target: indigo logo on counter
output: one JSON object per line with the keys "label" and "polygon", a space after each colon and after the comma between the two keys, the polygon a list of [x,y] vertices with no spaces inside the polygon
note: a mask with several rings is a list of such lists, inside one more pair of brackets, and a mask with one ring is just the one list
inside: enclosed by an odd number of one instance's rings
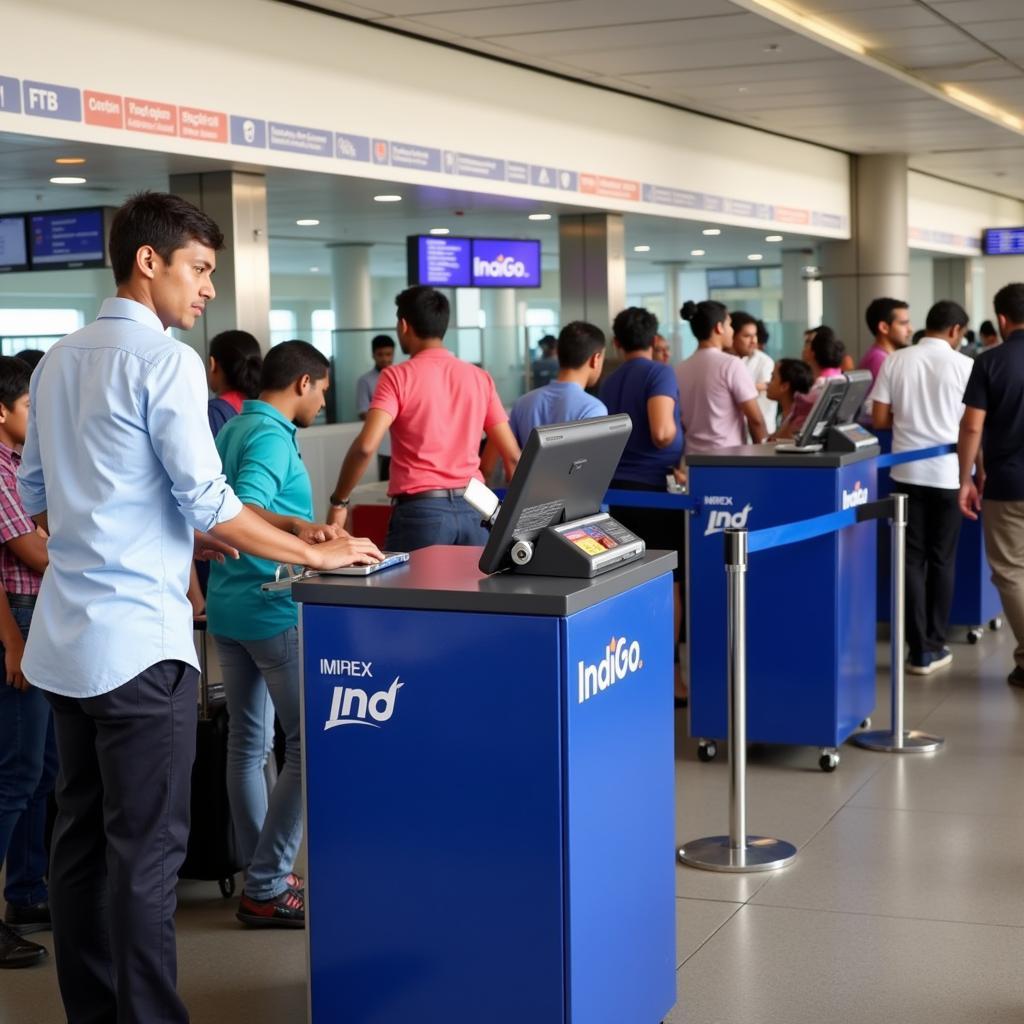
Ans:
{"label": "indigo logo on counter", "polygon": [[[404,685],[396,675],[389,688],[371,694],[365,689],[349,686],[334,686],[330,713],[324,727],[325,731],[344,725],[359,725],[380,728],[380,724],[390,720],[394,714],[398,690]],[[372,662],[357,660],[321,658],[320,669],[322,675],[372,677]]]}
{"label": "indigo logo on counter", "polygon": [[708,506],[720,506],[709,511],[707,525],[703,536],[709,536],[727,529],[746,529],[749,515],[752,509],[752,505],[748,504],[738,511],[729,511],[733,506],[733,497],[713,496],[703,498],[703,505]]}
{"label": "indigo logo on counter", "polygon": [[578,703],[582,703],[643,667],[640,645],[637,641],[629,642],[625,637],[613,638],[605,649],[603,659],[597,664],[585,665],[583,661],[578,661]]}
{"label": "indigo logo on counter", "polygon": [[843,490],[842,495],[842,509],[845,510],[868,504],[869,498],[869,489],[856,482],[852,491]]}

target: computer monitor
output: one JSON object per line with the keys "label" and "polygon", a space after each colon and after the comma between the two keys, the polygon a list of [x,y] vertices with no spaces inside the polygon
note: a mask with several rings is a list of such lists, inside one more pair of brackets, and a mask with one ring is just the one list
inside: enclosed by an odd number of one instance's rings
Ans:
{"label": "computer monitor", "polygon": [[855,421],[865,402],[874,380],[870,371],[866,370],[854,370],[845,374],[848,386],[834,418],[833,425],[841,426]]}
{"label": "computer monitor", "polygon": [[840,375],[826,379],[824,385],[820,390],[816,400],[799,431],[794,438],[794,446],[800,448],[824,443],[829,428],[833,423],[839,411],[848,388],[848,383],[845,377]]}
{"label": "computer monitor", "polygon": [[629,415],[616,415],[535,428],[528,439],[505,499],[497,515],[479,563],[481,572],[492,573],[511,566],[511,548],[519,541],[533,542],[548,527],[585,517],[598,511],[632,429]]}

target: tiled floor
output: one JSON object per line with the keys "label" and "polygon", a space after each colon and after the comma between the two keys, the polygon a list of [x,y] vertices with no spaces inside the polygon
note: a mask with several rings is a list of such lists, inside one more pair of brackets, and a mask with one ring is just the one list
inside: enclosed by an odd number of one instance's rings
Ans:
{"label": "tiled floor", "polygon": [[[781,872],[737,877],[677,867],[678,1002],[666,1024],[1011,1024],[1024,1024],[1024,692],[1005,685],[1012,644],[1005,633],[987,635],[977,648],[957,643],[953,668],[926,679],[908,677],[907,724],[946,735],[947,747],[936,755],[887,755],[845,746],[839,770],[829,776],[818,771],[816,750],[751,748],[749,778],[749,829],[797,843],[797,861]],[[221,900],[214,885],[185,883],[180,890],[179,939],[181,988],[197,1024],[301,1024],[305,1014],[304,939],[300,932],[244,932],[233,920],[234,903]],[[725,758],[701,765],[693,740],[679,739],[677,837],[682,840],[726,831],[728,770]],[[52,965],[0,976],[0,1024],[57,1024],[62,1021]],[[882,673],[875,725],[888,725],[887,678]],[[407,1024],[469,1024],[459,1020]]]}

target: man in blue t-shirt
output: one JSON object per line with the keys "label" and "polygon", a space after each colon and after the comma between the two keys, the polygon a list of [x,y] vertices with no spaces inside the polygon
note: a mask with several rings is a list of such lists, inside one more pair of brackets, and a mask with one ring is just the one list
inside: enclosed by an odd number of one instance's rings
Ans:
{"label": "man in blue t-shirt", "polygon": [[600,378],[603,367],[606,343],[604,334],[597,326],[581,321],[574,321],[565,326],[558,337],[557,350],[559,369],[555,379],[543,387],[532,390],[518,399],[512,408],[509,419],[510,426],[520,446],[524,447],[533,428],[542,425],[570,422],[608,415],[604,403],[586,392],[585,388],[594,386]]}
{"label": "man in blue t-shirt", "polygon": [[[628,413],[634,425],[612,482],[613,489],[665,492],[668,479],[680,464],[683,448],[683,433],[680,416],[678,384],[671,366],[653,360],[653,347],[658,328],[657,318],[645,308],[631,307],[617,314],[613,324],[614,343],[623,355],[623,363],[603,384],[601,396],[610,414]],[[683,605],[681,582],[684,577],[684,544],[685,512],[612,505],[611,514],[646,542],[648,548],[677,550],[679,563],[674,573],[674,613],[676,639],[681,637]],[[678,648],[675,644],[675,696],[677,708],[687,706],[686,689],[680,674]]]}

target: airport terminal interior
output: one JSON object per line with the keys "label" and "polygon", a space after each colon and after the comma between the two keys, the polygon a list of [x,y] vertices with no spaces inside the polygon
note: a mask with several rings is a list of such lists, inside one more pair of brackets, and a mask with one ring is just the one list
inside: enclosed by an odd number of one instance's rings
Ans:
{"label": "airport terminal interior", "polygon": [[[217,333],[242,328],[267,352],[285,341],[307,341],[331,363],[325,408],[296,436],[319,518],[327,516],[341,463],[362,428],[356,384],[372,367],[371,339],[396,335],[395,296],[413,284],[439,288],[451,305],[446,348],[489,373],[505,410],[548,379],[543,342],[574,320],[594,323],[608,338],[606,374],[618,365],[611,322],[627,306],[653,312],[673,368],[699,350],[682,305],[715,301],[758,322],[770,361],[807,359],[808,333],[828,324],[855,367],[874,345],[864,309],[881,295],[902,300],[914,332],[944,299],[969,317],[959,351],[973,360],[989,357],[979,333],[1001,288],[1024,281],[1024,2],[1017,0],[373,0],[231,0],[160,7],[117,0],[0,0],[0,127],[0,356],[43,350],[92,322],[115,287],[105,249],[114,210],[140,190],[177,193],[197,205],[225,230],[214,299],[194,329],[170,332],[205,359]],[[951,661],[923,674],[894,665],[892,607],[903,565],[890,560],[898,485],[869,418],[854,437],[859,401],[847,421],[833,412],[823,453],[772,456],[705,452],[659,495],[686,561],[678,665],[690,699],[669,712],[672,661],[658,661],[668,759],[650,793],[667,794],[675,814],[651,825],[675,884],[644,923],[649,890],[612,867],[648,862],[616,832],[615,813],[576,791],[584,764],[637,788],[628,802],[644,805],[648,784],[621,761],[633,750],[613,738],[594,754],[576,736],[574,614],[538,609],[536,619],[564,614],[559,664],[570,696],[552,762],[560,766],[559,962],[544,965],[516,939],[536,863],[527,799],[508,804],[506,853],[466,867],[466,892],[444,862],[470,857],[470,833],[500,827],[509,779],[483,783],[487,731],[510,729],[498,713],[461,731],[430,718],[452,745],[440,760],[457,764],[479,801],[463,828],[435,835],[424,807],[383,830],[404,847],[381,862],[417,864],[389,890],[389,877],[348,878],[317,924],[317,866],[355,870],[311,817],[325,795],[310,773],[358,730],[325,728],[309,738],[307,832],[293,870],[309,880],[309,929],[246,928],[235,919],[244,874],[230,884],[182,878],[177,891],[178,989],[194,1024],[511,1024],[518,995],[558,975],[558,1011],[519,1018],[526,1024],[855,1024],[892,1019],[914,1024],[1008,1024],[1024,1020],[1024,799],[1024,688],[1006,682],[1015,662],[1015,637],[992,584],[980,526],[964,520],[948,644]],[[50,930],[27,934],[50,954],[26,970],[0,971],[0,1024],[58,1024],[64,1020]],[[796,855],[767,870],[704,870],[680,856],[700,837],[735,836],[738,821],[748,834],[792,843]],[[459,948],[443,918],[472,901],[490,987],[454,970],[442,1000],[442,950]],[[332,953],[324,936],[345,931],[345,891],[378,895],[364,961]],[[373,461],[352,493],[353,522],[383,544],[389,493]],[[942,740],[924,753],[859,746],[858,734],[893,730],[896,686],[905,729]],[[463,629],[440,645],[481,664],[504,659],[503,634]],[[506,623],[535,618],[492,578],[480,581],[480,608]],[[629,701],[628,656],[614,681],[616,640],[642,624],[617,622],[599,699]],[[745,776],[729,743],[739,682],[749,690]],[[725,573],[724,529],[752,531],[748,571]],[[579,617],[617,598],[596,568]],[[224,686],[213,642],[195,632],[211,688]],[[766,534],[811,517],[832,525],[782,540]],[[414,651],[428,633],[419,628],[386,644]],[[467,611],[428,599],[413,616]],[[353,643],[319,650],[315,657],[354,658]],[[746,578],[745,623],[730,588]],[[381,786],[381,807],[407,807]],[[582,967],[576,949],[609,957]],[[675,934],[658,931],[669,902]],[[579,653],[579,708],[584,705],[584,659]],[[638,723],[624,702],[623,730]]]}

